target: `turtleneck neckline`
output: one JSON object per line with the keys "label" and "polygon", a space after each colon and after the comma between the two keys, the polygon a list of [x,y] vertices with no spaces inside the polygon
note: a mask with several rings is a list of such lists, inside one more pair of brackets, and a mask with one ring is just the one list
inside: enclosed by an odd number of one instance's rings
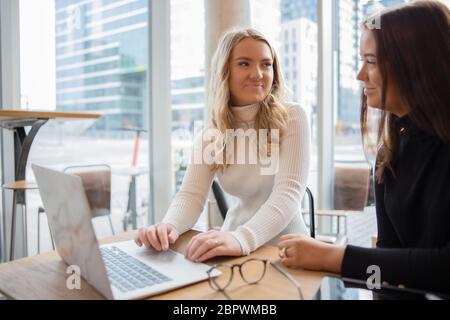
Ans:
{"label": "turtleneck neckline", "polygon": [[251,122],[255,120],[256,116],[259,111],[260,107],[260,103],[255,103],[250,105],[242,106],[231,106],[231,110],[237,121]]}
{"label": "turtleneck neckline", "polygon": [[412,122],[409,116],[409,112],[401,117],[394,115],[394,120],[398,127],[401,132],[405,130],[405,129],[409,129],[412,125]]}

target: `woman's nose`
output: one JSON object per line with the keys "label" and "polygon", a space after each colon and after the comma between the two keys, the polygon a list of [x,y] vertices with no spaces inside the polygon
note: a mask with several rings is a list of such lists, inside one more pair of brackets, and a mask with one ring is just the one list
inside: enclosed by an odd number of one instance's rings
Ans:
{"label": "woman's nose", "polygon": [[366,74],[364,66],[362,67],[361,68],[357,74],[356,79],[360,81],[364,81],[366,78]]}
{"label": "woman's nose", "polygon": [[258,67],[254,67],[252,71],[251,76],[252,79],[258,79],[258,80],[263,78],[263,75],[261,69]]}

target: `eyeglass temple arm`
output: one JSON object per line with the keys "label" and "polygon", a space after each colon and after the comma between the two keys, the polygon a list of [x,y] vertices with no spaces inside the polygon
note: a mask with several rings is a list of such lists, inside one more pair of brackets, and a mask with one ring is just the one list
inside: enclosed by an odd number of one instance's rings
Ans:
{"label": "eyeglass temple arm", "polygon": [[223,294],[228,300],[232,300],[232,298],[226,293],[225,289],[221,289],[223,290],[216,290],[219,292]]}
{"label": "eyeglass temple arm", "polygon": [[299,293],[301,300],[304,300],[304,297],[301,288],[295,279],[287,272],[282,268],[275,263],[269,261],[270,265],[271,265],[279,272],[289,280],[297,289]]}

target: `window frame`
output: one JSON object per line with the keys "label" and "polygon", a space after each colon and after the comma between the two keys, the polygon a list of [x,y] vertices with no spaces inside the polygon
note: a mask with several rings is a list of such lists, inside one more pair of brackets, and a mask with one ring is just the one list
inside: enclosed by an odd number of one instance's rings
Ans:
{"label": "window frame", "polygon": [[[20,105],[20,38],[19,1],[0,0],[0,74],[1,78],[0,85],[0,108],[6,107],[11,108]],[[14,138],[13,132],[9,130],[0,129],[0,138],[1,146],[0,150],[1,180],[1,184],[15,179]],[[2,189],[0,220],[0,261],[6,261],[9,250],[9,237],[11,221],[12,193]],[[16,254],[21,255],[22,251],[23,232],[16,232]],[[21,211],[17,210],[18,218],[16,220],[17,226],[22,226]]]}
{"label": "window frame", "polygon": [[[149,38],[148,107],[148,114],[144,115],[149,123],[149,173],[150,196],[148,223],[151,224],[161,220],[169,206],[173,191],[172,181],[171,146],[171,111],[170,64],[170,1],[162,0],[148,0]],[[332,208],[334,188],[334,148],[333,144],[334,120],[334,113],[328,110],[335,110],[337,92],[336,87],[336,32],[333,27],[336,22],[336,4],[332,4],[327,0],[318,0],[318,57],[318,133],[318,185],[317,206],[321,208]],[[0,91],[1,106],[20,106],[20,46],[19,1],[0,0],[0,20],[2,33],[0,40],[0,68],[2,80]],[[2,143],[0,164],[3,182],[14,179],[13,134],[3,129],[0,138]],[[0,229],[5,230],[4,226],[10,223],[7,212],[11,212],[12,198],[2,190]],[[1,256],[2,262],[6,257],[6,232],[2,232],[0,239]]]}

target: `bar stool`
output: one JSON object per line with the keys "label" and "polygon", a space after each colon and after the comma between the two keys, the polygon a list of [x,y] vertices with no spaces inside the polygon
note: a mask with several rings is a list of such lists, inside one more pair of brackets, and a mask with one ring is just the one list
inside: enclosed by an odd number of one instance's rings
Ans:
{"label": "bar stool", "polygon": [[13,200],[12,217],[10,241],[10,256],[9,261],[12,261],[14,257],[15,239],[17,206],[21,204],[23,211],[23,218],[24,242],[24,251],[27,252],[28,251],[27,244],[27,212],[25,195],[25,191],[28,190],[38,189],[37,185],[34,183],[22,180],[4,184],[2,188],[6,190],[13,190]]}
{"label": "bar stool", "polygon": [[[40,246],[41,248],[40,241],[41,238],[40,233],[40,226],[41,214],[45,215],[45,209],[41,206],[38,207],[37,218],[37,231],[38,229],[37,236],[37,252],[39,255],[40,251]],[[49,231],[51,241],[52,249],[55,250],[55,246],[53,236],[49,225],[47,222],[47,224]]]}
{"label": "bar stool", "polygon": [[[106,164],[93,164],[91,165],[76,165],[67,167],[62,171],[65,173],[77,175],[81,178],[89,204],[91,211],[92,218],[101,217],[108,217],[109,225],[112,235],[115,235],[115,231],[113,225],[111,215],[111,167]],[[38,207],[38,232],[37,236],[38,242],[38,253],[40,253],[40,218],[41,214],[45,214],[45,207]],[[49,225],[48,225],[50,233],[51,243],[53,250],[55,249],[55,245],[52,233]]]}

